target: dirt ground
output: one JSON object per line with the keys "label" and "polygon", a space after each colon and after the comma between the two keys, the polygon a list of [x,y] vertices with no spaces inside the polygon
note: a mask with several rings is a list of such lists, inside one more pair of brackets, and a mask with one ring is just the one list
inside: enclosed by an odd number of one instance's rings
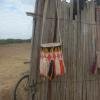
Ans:
{"label": "dirt ground", "polygon": [[[13,89],[15,85],[18,80],[22,75],[24,73],[29,70],[29,66],[30,68],[29,64],[24,64],[24,62],[26,62],[30,60],[31,48],[31,44],[27,43],[22,43],[20,44],[14,44],[4,45],[0,45],[0,100],[12,100],[12,97]],[[98,65],[100,65],[100,56],[98,56],[99,57],[98,59],[98,63],[99,61]],[[98,52],[98,55],[100,55],[100,52]]]}
{"label": "dirt ground", "polygon": [[30,57],[31,45],[28,43],[22,43],[20,44],[14,44],[4,45],[0,45],[0,100],[11,100],[11,97],[14,85],[16,84],[17,80],[21,77],[22,73],[27,72],[25,71],[29,70],[29,64],[25,64],[23,63],[29,61]]}

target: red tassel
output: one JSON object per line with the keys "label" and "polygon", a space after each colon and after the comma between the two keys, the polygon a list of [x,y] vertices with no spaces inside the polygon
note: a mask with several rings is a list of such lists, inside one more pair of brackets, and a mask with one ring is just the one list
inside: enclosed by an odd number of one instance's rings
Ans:
{"label": "red tassel", "polygon": [[91,68],[93,68],[91,70],[92,74],[95,74],[96,73],[97,63],[97,57],[96,55],[95,60],[93,63],[93,64]]}
{"label": "red tassel", "polygon": [[64,73],[64,65],[62,60],[60,60],[60,63],[61,75],[65,74]]}

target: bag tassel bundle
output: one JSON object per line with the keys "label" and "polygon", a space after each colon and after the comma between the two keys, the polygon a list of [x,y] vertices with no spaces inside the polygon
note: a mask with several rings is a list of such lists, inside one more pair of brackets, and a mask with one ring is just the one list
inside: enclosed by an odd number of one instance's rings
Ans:
{"label": "bag tassel bundle", "polygon": [[64,75],[65,71],[65,67],[64,62],[62,50],[61,45],[62,47],[61,43],[49,43],[45,44],[41,44],[40,59],[40,75],[44,77],[46,77],[51,80],[55,78],[56,76],[60,76]]}

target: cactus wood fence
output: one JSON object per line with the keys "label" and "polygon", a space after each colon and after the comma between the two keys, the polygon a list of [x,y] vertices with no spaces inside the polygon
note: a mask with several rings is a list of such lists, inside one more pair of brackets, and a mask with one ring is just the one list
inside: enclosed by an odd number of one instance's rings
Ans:
{"label": "cactus wood fence", "polygon": [[[100,75],[94,68],[95,72],[91,74],[91,69],[94,64],[95,64],[96,60],[96,41],[97,27],[95,17],[95,4],[93,1],[87,2],[86,3],[84,7],[81,11],[81,13],[80,14],[79,8],[79,4],[78,2],[77,5],[77,16],[76,14],[74,21],[73,18],[73,0],[71,0],[71,3],[67,3],[67,2],[63,0],[37,0],[36,3],[36,8],[35,12],[36,16],[34,18],[34,25],[35,29],[33,33],[32,46],[31,68],[30,78],[30,82],[32,85],[33,80],[36,82],[41,81],[41,83],[37,83],[37,89],[36,93],[35,100],[99,100],[100,98]],[[40,42],[41,34],[43,23],[44,12],[43,12],[46,6],[45,5],[47,1],[48,1],[48,3],[46,17],[44,25],[44,29],[43,42],[52,42],[54,38],[57,39],[57,35],[58,31],[60,31],[63,43],[64,43],[63,50],[64,54],[64,58],[66,70],[66,74],[62,77],[58,77],[53,80],[49,82],[48,80],[41,80],[40,76],[39,71],[39,58]],[[59,20],[59,30],[56,25],[58,20]],[[58,8],[58,18],[57,20],[56,11]],[[57,1],[57,7],[56,5],[55,1],[56,3]],[[49,85],[50,87],[47,86]]]}

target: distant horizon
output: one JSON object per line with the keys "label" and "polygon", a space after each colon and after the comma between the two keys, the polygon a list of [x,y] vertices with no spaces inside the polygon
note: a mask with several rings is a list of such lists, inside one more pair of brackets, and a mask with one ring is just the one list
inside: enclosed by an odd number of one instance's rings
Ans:
{"label": "distant horizon", "polygon": [[22,40],[27,39],[31,39],[33,37],[31,36],[27,37],[18,37],[20,38],[16,37],[3,37],[1,38],[0,36],[0,40],[5,39],[3,40],[10,39],[24,39]]}
{"label": "distant horizon", "polygon": [[2,38],[0,38],[0,40],[5,39],[3,40],[10,39],[31,39],[33,37],[29,37],[25,38],[23,36],[23,38],[11,37],[4,38],[6,37]]}
{"label": "distant horizon", "polygon": [[3,40],[8,39],[31,39],[32,37],[32,32],[31,35],[27,36],[23,37],[25,36],[19,36],[21,35],[17,36],[14,36],[10,37],[12,36],[8,36],[2,37],[4,36],[1,37],[0,35],[0,40],[5,39]]}

